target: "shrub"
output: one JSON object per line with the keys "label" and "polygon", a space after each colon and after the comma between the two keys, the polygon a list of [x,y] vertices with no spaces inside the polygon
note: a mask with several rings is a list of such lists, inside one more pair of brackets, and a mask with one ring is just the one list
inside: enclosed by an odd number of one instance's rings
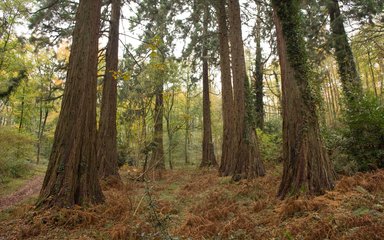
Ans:
{"label": "shrub", "polygon": [[21,177],[27,173],[29,169],[29,161],[34,155],[34,138],[23,133],[19,133],[13,129],[2,127],[0,127],[0,176],[5,177],[17,178]]}
{"label": "shrub", "polygon": [[281,120],[279,119],[272,119],[272,120],[265,122],[264,128],[264,132],[259,129],[257,131],[258,136],[260,143],[260,150],[264,161],[268,162],[272,161],[276,161],[281,159],[282,149],[282,141],[281,124]]}
{"label": "shrub", "polygon": [[364,171],[371,170],[378,167],[380,168],[384,167],[384,106],[379,99],[372,95],[368,95],[363,97],[361,101],[355,104],[353,108],[345,112],[344,116],[344,120],[346,127],[342,133],[345,139],[345,151],[353,161],[357,163],[359,171]]}
{"label": "shrub", "polygon": [[346,151],[346,141],[344,131],[345,133],[345,126],[339,126],[332,128],[325,128],[325,126],[322,126],[322,135],[324,138],[326,147],[328,151],[329,156],[332,161],[334,165],[335,172],[345,175],[352,175],[358,171],[358,165],[355,160],[351,158],[349,154]]}

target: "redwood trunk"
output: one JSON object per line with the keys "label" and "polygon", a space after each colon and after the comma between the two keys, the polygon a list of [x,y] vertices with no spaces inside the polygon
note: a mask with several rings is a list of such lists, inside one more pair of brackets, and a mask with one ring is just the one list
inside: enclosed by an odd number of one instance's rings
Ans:
{"label": "redwood trunk", "polygon": [[231,45],[232,69],[234,91],[235,121],[235,153],[234,172],[232,172],[233,178],[236,180],[244,178],[253,178],[259,176],[263,176],[265,172],[257,142],[257,137],[252,125],[252,121],[247,113],[246,104],[246,81],[248,81],[246,74],[244,51],[242,35],[239,0],[229,0],[229,20],[230,26],[229,37]]}
{"label": "redwood trunk", "polygon": [[234,160],[234,137],[235,139],[234,130],[234,105],[232,85],[231,75],[230,60],[229,54],[230,54],[228,34],[227,18],[226,7],[225,9],[226,1],[224,0],[216,0],[217,15],[219,32],[219,40],[220,62],[221,75],[222,97],[223,132],[222,153],[220,167],[219,172],[221,176],[227,176],[230,174]]}
{"label": "redwood trunk", "polygon": [[117,107],[117,81],[116,76],[118,69],[118,57],[119,35],[119,27],[121,4],[121,0],[112,0],[112,12],[110,22],[109,39],[106,52],[106,68],[103,85],[103,89],[101,106],[99,128],[97,146],[97,157],[99,166],[98,171],[100,178],[104,178],[113,177],[120,178],[118,171],[117,137],[116,121]]}
{"label": "redwood trunk", "polygon": [[60,115],[56,129],[53,145],[48,167],[38,201],[37,207],[71,207],[76,204],[81,205],[100,203],[104,199],[97,176],[96,155],[96,94],[98,51],[98,43],[100,19],[101,0],[81,0],[79,4],[76,16],[76,23],[73,35],[73,41],[64,93]]}
{"label": "redwood trunk", "polygon": [[264,96],[263,89],[264,86],[263,81],[263,64],[262,59],[261,36],[261,18],[260,14],[261,8],[260,3],[256,3],[259,5],[257,7],[258,13],[256,21],[255,32],[256,53],[255,66],[254,80],[255,102],[255,125],[257,128],[264,129],[264,109],[263,94]]}
{"label": "redwood trunk", "polygon": [[202,160],[200,167],[204,167],[217,166],[217,165],[212,138],[211,118],[210,103],[209,76],[208,57],[208,49],[207,45],[209,17],[209,5],[205,4],[204,12],[203,35],[204,40],[203,41],[202,62],[203,60],[203,127]]}
{"label": "redwood trunk", "polygon": [[285,1],[273,0],[274,14],[274,19],[276,27],[278,48],[282,79],[283,89],[282,95],[283,117],[283,153],[284,165],[282,181],[279,188],[278,197],[282,199],[288,195],[294,195],[304,192],[311,194],[321,194],[334,187],[334,181],[335,177],[332,166],[321,138],[315,104],[309,84],[310,77],[304,39],[300,30],[300,15],[299,0],[293,0]]}

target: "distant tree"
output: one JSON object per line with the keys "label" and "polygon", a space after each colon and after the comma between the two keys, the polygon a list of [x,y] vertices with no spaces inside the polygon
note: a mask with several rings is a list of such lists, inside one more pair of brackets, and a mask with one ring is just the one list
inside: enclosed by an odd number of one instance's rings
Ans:
{"label": "distant tree", "polygon": [[41,208],[54,207],[71,207],[76,204],[81,205],[92,203],[99,203],[103,201],[103,195],[99,183],[97,174],[96,153],[96,98],[98,47],[100,20],[101,0],[80,0],[75,20],[76,20],[75,28],[73,34],[73,43],[71,49],[71,54],[60,115],[56,129],[54,141],[48,166],[42,188],[38,199],[37,206]]}
{"label": "distant tree", "polygon": [[32,31],[31,41],[37,45],[35,46],[44,46],[48,45],[52,46],[59,43],[64,39],[70,38],[73,33],[75,20],[75,16],[78,6],[78,1],[62,0],[58,1],[46,0],[40,0],[36,5],[36,9],[31,15],[29,19],[29,27]]}
{"label": "distant tree", "polygon": [[103,83],[103,89],[98,133],[97,142],[97,150],[98,168],[99,176],[102,178],[115,177],[119,178],[117,152],[117,130],[116,126],[117,106],[117,87],[118,65],[119,32],[119,28],[121,5],[121,0],[112,0],[110,25],[109,34],[109,38],[106,51],[106,68]]}
{"label": "distant tree", "polygon": [[283,175],[278,194],[278,198],[283,198],[290,194],[295,195],[303,192],[310,194],[321,194],[334,187],[335,176],[332,165],[329,159],[321,138],[315,103],[312,93],[310,81],[311,77],[305,45],[301,22],[300,7],[301,0],[289,0],[285,1],[277,0],[273,0],[274,16],[276,28],[278,44],[278,49],[282,78],[283,100],[282,98],[283,112],[283,154],[284,164]]}
{"label": "distant tree", "polygon": [[133,20],[135,21],[134,26],[143,21],[146,22],[145,29],[142,39],[146,44],[143,44],[137,51],[142,51],[146,46],[150,45],[151,57],[151,61],[157,66],[152,80],[156,83],[153,93],[154,93],[155,103],[153,117],[154,122],[153,137],[152,141],[155,147],[153,149],[149,167],[159,169],[165,169],[164,145],[163,138],[164,96],[164,85],[167,81],[166,76],[166,72],[165,62],[172,44],[173,38],[172,34],[170,34],[168,27],[172,21],[175,12],[174,9],[174,1],[154,0],[147,0],[138,2],[138,8],[137,19]]}
{"label": "distant tree", "polygon": [[342,83],[344,94],[347,100],[348,108],[351,108],[353,101],[358,100],[362,93],[362,86],[359,74],[355,63],[354,58],[343,23],[343,18],[340,9],[338,0],[327,0],[327,6],[330,17],[330,22],[332,34],[332,40],[333,46],[335,50],[335,55],[338,66],[339,71],[340,79]]}
{"label": "distant tree", "polygon": [[20,26],[22,20],[27,19],[26,9],[31,6],[27,0],[17,1],[4,0],[0,4],[0,12],[1,16],[0,21],[0,73],[1,71],[0,80],[0,102],[5,103],[9,97],[17,88],[21,83],[24,80],[28,77],[27,65],[28,60],[25,56],[27,51],[26,46],[26,41],[24,37],[18,34],[18,26]]}

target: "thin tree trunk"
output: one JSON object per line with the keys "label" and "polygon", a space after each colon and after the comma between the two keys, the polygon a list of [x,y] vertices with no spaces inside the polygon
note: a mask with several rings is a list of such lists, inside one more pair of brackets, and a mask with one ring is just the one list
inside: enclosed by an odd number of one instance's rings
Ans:
{"label": "thin tree trunk", "polygon": [[39,125],[38,135],[37,152],[37,158],[36,162],[37,166],[40,162],[41,148],[42,141],[44,134],[46,123],[48,117],[49,111],[47,107],[46,107],[44,115],[44,117],[43,118],[42,104],[42,100],[41,98],[40,108]]}
{"label": "thin tree trunk", "polygon": [[252,118],[249,113],[251,105],[249,105],[249,94],[247,94],[248,79],[247,79],[242,35],[240,11],[240,5],[238,0],[229,0],[229,20],[230,26],[229,37],[231,45],[232,69],[234,91],[235,121],[235,157],[234,172],[232,173],[234,181],[244,178],[253,178],[259,176],[263,176],[265,172],[261,157],[257,140],[256,132],[253,128]]}
{"label": "thin tree trunk", "polygon": [[337,110],[337,112],[340,112],[340,93],[338,85],[339,85],[338,82],[337,70],[331,65],[331,72],[330,78],[331,76],[332,82],[333,91],[336,101],[335,107]]}
{"label": "thin tree trunk", "polygon": [[109,178],[111,177],[120,179],[118,171],[117,137],[117,128],[116,124],[117,110],[117,84],[118,58],[119,36],[119,26],[121,6],[121,0],[112,0],[112,4],[110,24],[109,37],[106,53],[106,69],[104,77],[102,97],[99,126],[97,142],[98,173],[100,178]]}
{"label": "thin tree trunk", "polygon": [[40,161],[40,150],[41,140],[40,138],[42,125],[43,119],[42,99],[42,96],[40,96],[39,102],[40,100],[39,107],[39,121],[38,125],[37,140],[37,149],[36,160],[36,164],[38,165]]}
{"label": "thin tree trunk", "polygon": [[220,165],[219,172],[221,176],[228,176],[233,171],[234,155],[235,146],[234,145],[235,141],[234,122],[234,105],[232,85],[230,60],[229,53],[230,55],[228,32],[226,7],[226,0],[216,0],[217,17],[218,21],[219,35],[219,46],[221,78],[222,94],[222,101],[223,127],[222,152],[221,161]]}
{"label": "thin tree trunk", "polygon": [[279,113],[282,117],[282,100],[281,87],[278,75],[276,71],[273,71],[273,75],[275,80],[276,88],[276,94],[278,98],[279,108]]}
{"label": "thin tree trunk", "polygon": [[336,101],[336,97],[334,91],[333,85],[333,81],[329,70],[327,70],[327,76],[329,83],[329,87],[331,99],[332,102],[333,116],[334,121],[336,121],[337,115],[337,107],[338,103]]}
{"label": "thin tree trunk", "polygon": [[371,91],[369,81],[369,75],[366,69],[365,69],[364,73],[365,77],[365,79],[367,90],[366,88],[367,92],[370,92]]}
{"label": "thin tree trunk", "polygon": [[325,83],[323,87],[323,98],[324,98],[326,102],[324,108],[325,111],[323,115],[323,120],[327,125],[331,125],[332,123],[331,116],[332,118],[332,111],[330,106],[331,102],[328,89],[326,82]]}
{"label": "thin tree trunk", "polygon": [[189,164],[189,143],[190,125],[190,91],[191,86],[189,83],[190,76],[188,71],[187,82],[186,101],[185,116],[186,114],[185,121],[185,127],[184,146],[184,151],[185,157],[184,155],[185,163],[185,164]]}
{"label": "thin tree trunk", "polygon": [[370,54],[369,48],[367,52],[368,58],[369,68],[371,73],[373,89],[376,97],[378,97],[377,85],[375,77],[374,70],[371,57],[371,52]]}
{"label": "thin tree trunk", "polygon": [[169,105],[170,105],[165,116],[167,129],[168,139],[168,158],[169,166],[172,171],[173,168],[173,164],[172,153],[174,145],[173,140],[173,131],[171,127],[171,113],[174,105],[175,91],[176,90],[172,89],[172,93],[171,98]]}
{"label": "thin tree trunk", "polygon": [[310,76],[304,38],[300,30],[300,0],[289,0],[285,1],[273,0],[274,16],[274,21],[276,26],[278,50],[281,70],[283,88],[283,156],[284,162],[283,175],[277,196],[282,199],[288,195],[295,195],[303,192],[309,194],[321,194],[333,188],[335,177],[332,166],[321,138],[315,103],[310,91],[309,80]]}
{"label": "thin tree trunk", "polygon": [[76,20],[75,28],[73,34],[73,41],[61,110],[56,130],[49,163],[37,204],[39,208],[54,207],[71,207],[76,204],[81,205],[101,203],[104,199],[99,183],[97,174],[96,153],[96,102],[98,46],[100,19],[101,0],[80,0],[75,20]]}
{"label": "thin tree trunk", "polygon": [[217,166],[217,165],[212,138],[211,117],[210,102],[209,77],[208,54],[208,26],[210,18],[209,13],[209,6],[207,2],[204,7],[203,33],[203,48],[202,52],[203,72],[203,131],[202,154],[202,160],[200,165],[201,169],[203,167]]}
{"label": "thin tree trunk", "polygon": [[25,101],[25,86],[23,86],[22,95],[21,110],[19,125],[19,128],[18,129],[20,133],[23,127],[24,117]]}
{"label": "thin tree trunk", "polygon": [[380,77],[381,75],[380,82],[380,96],[382,101],[384,98],[383,94],[384,86],[384,56],[383,59],[382,57],[380,62],[379,60],[380,72]]}

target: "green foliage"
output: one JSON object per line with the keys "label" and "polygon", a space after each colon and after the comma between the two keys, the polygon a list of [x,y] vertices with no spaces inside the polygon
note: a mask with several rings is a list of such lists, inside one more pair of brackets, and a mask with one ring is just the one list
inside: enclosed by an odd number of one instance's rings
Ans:
{"label": "green foliage", "polygon": [[335,128],[326,128],[322,129],[322,135],[325,141],[324,142],[327,148],[329,156],[332,161],[334,165],[334,169],[337,173],[345,175],[352,175],[358,171],[358,167],[357,162],[349,157],[345,150],[346,144],[346,140],[343,131],[345,132],[345,127],[340,127]]}
{"label": "green foliage", "polygon": [[16,131],[8,128],[0,127],[0,176],[2,177],[1,181],[8,177],[11,178],[18,178],[24,176],[30,169],[28,161],[30,159],[34,156],[34,139],[30,136]]}
{"label": "green foliage", "polygon": [[343,134],[345,138],[345,150],[352,160],[356,161],[358,165],[358,170],[363,171],[371,170],[373,168],[384,167],[384,105],[379,99],[369,94],[366,96],[361,98],[360,102],[354,104],[355,106],[351,109],[345,112],[344,120],[347,127]]}
{"label": "green foliage", "polygon": [[260,129],[257,129],[257,134],[259,139],[260,145],[260,149],[262,156],[263,159],[267,162],[275,162],[281,159],[282,150],[281,145],[282,147],[282,139],[281,130],[278,130],[277,126],[278,122],[278,120],[273,120],[275,121],[267,121],[265,124],[265,131],[261,131]]}
{"label": "green foliage", "polygon": [[368,96],[361,97],[360,102],[353,104],[351,109],[344,111],[341,124],[338,124],[336,128],[332,129],[323,130],[323,134],[328,151],[331,158],[334,163],[335,171],[339,173],[350,175],[358,171],[367,171],[384,167],[384,105],[380,100],[371,94],[366,95]]}

